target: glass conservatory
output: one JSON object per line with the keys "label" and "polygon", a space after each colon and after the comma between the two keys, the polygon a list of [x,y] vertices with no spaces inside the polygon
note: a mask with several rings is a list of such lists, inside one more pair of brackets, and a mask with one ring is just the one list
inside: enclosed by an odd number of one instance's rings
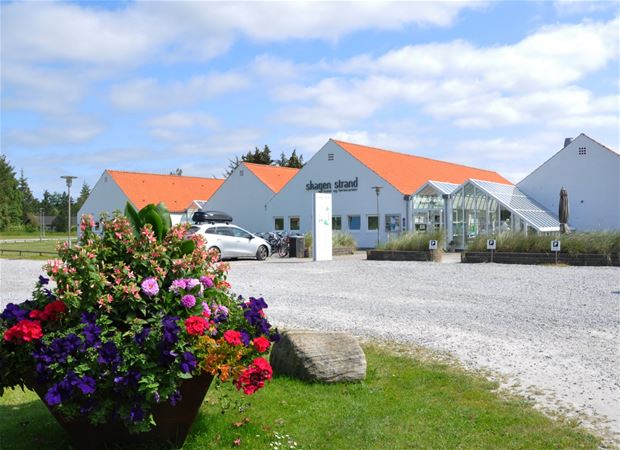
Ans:
{"label": "glass conservatory", "polygon": [[434,181],[428,181],[413,194],[412,222],[414,231],[430,231],[440,229],[445,230],[445,241],[450,248],[465,249],[468,242],[479,235],[495,235],[504,231],[528,233],[543,233],[559,231],[559,222],[555,217],[520,191],[517,186],[471,179],[461,185]]}

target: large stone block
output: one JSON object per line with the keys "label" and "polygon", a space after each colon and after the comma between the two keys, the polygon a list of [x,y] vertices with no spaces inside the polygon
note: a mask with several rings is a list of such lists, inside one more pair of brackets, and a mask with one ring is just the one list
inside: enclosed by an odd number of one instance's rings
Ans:
{"label": "large stone block", "polygon": [[364,353],[356,339],[347,333],[301,330],[287,331],[282,334],[280,341],[273,346],[270,357],[270,362],[276,374],[289,376],[308,381],[316,381],[330,383],[359,381],[365,379],[367,363]]}

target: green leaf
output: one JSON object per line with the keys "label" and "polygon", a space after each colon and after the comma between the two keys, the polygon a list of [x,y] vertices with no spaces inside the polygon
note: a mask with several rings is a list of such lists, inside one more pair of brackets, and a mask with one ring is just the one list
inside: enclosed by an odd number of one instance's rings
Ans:
{"label": "green leaf", "polygon": [[[154,234],[158,241],[161,241],[163,234],[163,227],[164,227],[162,219],[157,211],[154,206],[145,212],[143,216],[143,220],[145,224],[151,224]],[[139,213],[142,215],[143,210]]]}
{"label": "green leaf", "polygon": [[196,247],[196,245],[195,241],[191,240],[185,240],[181,242],[179,247],[182,254],[185,255],[190,253],[194,251]]}
{"label": "green leaf", "polygon": [[143,223],[137,210],[133,206],[130,202],[127,202],[125,208],[125,212],[124,214],[129,220],[134,229],[134,234],[138,237],[141,227],[142,229]]}
{"label": "green leaf", "polygon": [[170,215],[169,211],[166,207],[161,201],[157,206],[156,208],[159,213],[162,220],[164,226],[163,233],[164,237],[168,232],[172,226],[171,218]]}

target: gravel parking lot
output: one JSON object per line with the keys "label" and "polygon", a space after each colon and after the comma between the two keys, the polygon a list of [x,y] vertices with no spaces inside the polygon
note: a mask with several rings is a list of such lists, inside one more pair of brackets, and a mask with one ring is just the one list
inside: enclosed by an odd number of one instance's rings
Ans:
{"label": "gravel parking lot", "polygon": [[[461,264],[367,261],[360,254],[317,264],[307,260],[271,258],[267,261],[232,261],[230,280],[236,292],[245,296],[264,296],[270,306],[268,311],[272,323],[283,328],[309,328],[347,331],[364,338],[378,338],[419,345],[441,352],[448,352],[469,367],[491,370],[503,376],[505,385],[532,398],[538,405],[574,415],[617,440],[620,436],[620,377],[619,373],[620,315],[620,269],[608,267],[566,267],[484,264]],[[0,304],[27,299],[40,270],[41,262],[0,260]]]}

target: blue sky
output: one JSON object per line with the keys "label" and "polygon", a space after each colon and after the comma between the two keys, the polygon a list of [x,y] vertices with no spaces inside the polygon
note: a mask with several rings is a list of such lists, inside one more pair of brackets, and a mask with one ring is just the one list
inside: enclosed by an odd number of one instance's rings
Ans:
{"label": "blue sky", "polygon": [[619,2],[492,2],[305,3],[127,2],[2,2],[1,150],[18,172],[22,168],[35,194],[65,189],[59,175],[72,174],[93,187],[104,169],[167,173],[181,167],[185,175],[221,177],[230,159],[268,143],[275,157],[296,149],[307,161],[330,137],[494,170],[516,183],[562,147],[563,139],[583,132],[617,151],[620,139]]}

